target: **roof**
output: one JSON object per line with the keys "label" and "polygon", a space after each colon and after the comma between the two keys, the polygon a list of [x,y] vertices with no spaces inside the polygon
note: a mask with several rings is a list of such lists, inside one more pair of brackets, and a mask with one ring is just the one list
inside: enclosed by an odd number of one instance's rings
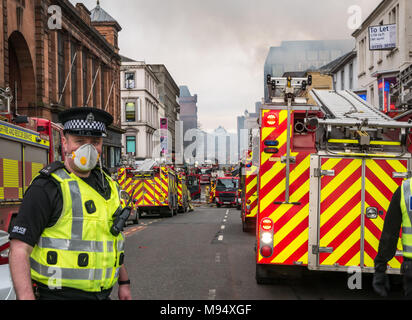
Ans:
{"label": "roof", "polygon": [[283,75],[283,77],[302,78],[303,78],[307,76],[307,72],[305,71],[297,71],[295,72],[285,72]]}
{"label": "roof", "polygon": [[350,60],[351,59],[353,59],[357,55],[356,51],[351,51],[338,58],[327,64],[323,66],[317,70],[325,73],[333,73],[340,69],[340,67]]}
{"label": "roof", "polygon": [[115,24],[118,28],[120,31],[121,29],[121,28],[117,21],[111,16],[103,9],[100,6],[100,4],[98,0],[97,2],[97,6],[92,10],[91,11],[91,19],[92,23],[111,23]]}
{"label": "roof", "polygon": [[121,62],[137,62],[137,61],[132,59],[125,56],[120,55],[121,59]]}

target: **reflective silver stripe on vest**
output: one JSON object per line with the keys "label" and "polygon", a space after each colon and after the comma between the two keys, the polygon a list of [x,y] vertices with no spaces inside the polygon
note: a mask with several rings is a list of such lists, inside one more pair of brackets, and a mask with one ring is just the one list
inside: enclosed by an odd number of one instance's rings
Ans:
{"label": "reflective silver stripe on vest", "polygon": [[69,181],[69,185],[72,202],[72,222],[71,239],[75,239],[80,240],[82,239],[83,229],[83,209],[81,195],[79,186],[77,181]]}
{"label": "reflective silver stripe on vest", "polygon": [[63,180],[73,179],[72,178],[64,169],[60,169],[58,170],[54,173],[56,175]]}
{"label": "reflective silver stripe on vest", "polygon": [[110,279],[112,276],[113,269],[115,269],[115,273],[114,278],[117,278],[119,273],[120,268],[113,268],[111,267],[106,269],[106,273],[105,277],[106,279]]}
{"label": "reflective silver stripe on vest", "polygon": [[114,242],[112,241],[108,241],[107,244],[107,252],[113,252],[114,250]]}
{"label": "reflective silver stripe on vest", "polygon": [[77,269],[63,268],[48,266],[43,265],[34,260],[35,259],[30,258],[31,269],[32,269],[39,274],[45,277],[50,278],[56,279],[77,280],[101,280],[103,273],[103,269]]}
{"label": "reflective silver stripe on vest", "polygon": [[402,233],[404,234],[408,234],[412,235],[412,227],[402,227]]}
{"label": "reflective silver stripe on vest", "polygon": [[118,251],[124,251],[124,247],[125,241],[121,240],[119,240],[118,243],[117,247]]}
{"label": "reflective silver stripe on vest", "polygon": [[39,240],[38,245],[41,248],[48,249],[65,250],[69,251],[92,252],[104,252],[104,241],[93,241],[77,240],[61,239],[57,239],[41,237]]}
{"label": "reflective silver stripe on vest", "polygon": [[53,173],[63,180],[74,180],[69,182],[69,187],[71,196],[72,204],[72,239],[78,240],[82,240],[83,228],[83,209],[81,196],[80,189],[77,182],[63,169],[60,169]]}

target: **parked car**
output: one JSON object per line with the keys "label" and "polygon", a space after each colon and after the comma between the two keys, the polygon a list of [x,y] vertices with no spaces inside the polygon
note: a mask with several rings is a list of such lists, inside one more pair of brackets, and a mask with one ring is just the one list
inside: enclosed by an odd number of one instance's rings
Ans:
{"label": "parked car", "polygon": [[0,300],[15,300],[16,297],[12,282],[9,267],[9,261],[8,257],[10,244],[9,239],[9,234],[4,231],[0,230]]}

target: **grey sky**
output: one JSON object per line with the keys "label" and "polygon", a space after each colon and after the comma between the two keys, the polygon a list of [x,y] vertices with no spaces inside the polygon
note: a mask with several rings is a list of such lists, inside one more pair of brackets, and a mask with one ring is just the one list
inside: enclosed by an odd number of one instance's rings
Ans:
{"label": "grey sky", "polygon": [[[366,18],[381,0],[198,0],[100,0],[101,7],[116,19],[123,28],[119,36],[120,53],[131,58],[155,64],[165,64],[178,85],[187,85],[192,94],[198,94],[199,120],[205,130],[212,130],[222,125],[229,131],[236,131],[236,117],[248,109],[253,112],[255,102],[260,101],[263,95],[263,66],[270,46],[278,46],[282,40],[312,40],[349,39],[353,31],[348,28],[348,21],[351,15],[347,10],[355,4],[362,9],[362,19]],[[91,11],[96,5],[96,0],[70,1],[73,3],[82,1]]]}

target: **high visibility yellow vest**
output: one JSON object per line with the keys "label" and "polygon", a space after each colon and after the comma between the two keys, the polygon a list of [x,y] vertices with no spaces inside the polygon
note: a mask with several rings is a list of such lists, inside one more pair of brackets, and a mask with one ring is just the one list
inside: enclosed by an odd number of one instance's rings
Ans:
{"label": "high visibility yellow vest", "polygon": [[30,257],[32,279],[53,288],[69,287],[89,292],[98,292],[104,289],[112,288],[117,281],[119,272],[124,256],[124,238],[121,233],[116,237],[109,232],[113,222],[113,216],[120,207],[119,187],[109,176],[105,174],[111,189],[110,199],[106,200],[95,190],[75,174],[69,174],[65,169],[59,169],[50,175],[60,183],[63,199],[63,208],[60,218],[54,226],[44,230]]}
{"label": "high visibility yellow vest", "polygon": [[401,192],[401,200],[402,222],[402,237],[403,252],[403,256],[407,258],[412,259],[412,217],[411,184],[412,180],[408,179],[402,183]]}

